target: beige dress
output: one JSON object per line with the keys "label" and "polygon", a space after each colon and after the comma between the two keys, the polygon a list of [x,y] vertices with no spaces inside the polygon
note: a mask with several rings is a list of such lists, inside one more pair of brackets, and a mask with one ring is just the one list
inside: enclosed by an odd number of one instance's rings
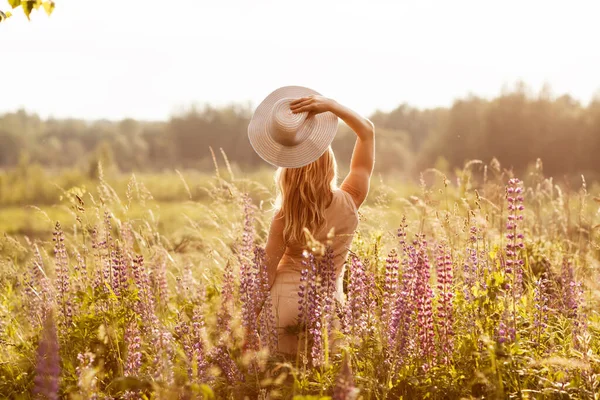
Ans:
{"label": "beige dress", "polygon": [[[303,258],[302,254],[303,250],[301,245],[291,245],[287,246],[278,266],[275,280],[271,289],[271,296],[273,304],[273,311],[278,329],[278,351],[285,353],[296,353],[298,349],[298,334],[291,333],[298,324],[299,310],[299,298],[298,294],[301,272],[304,267],[302,263]],[[334,266],[336,274],[336,298],[340,303],[344,302],[342,282],[344,265],[353,236],[358,224],[358,215],[357,208],[353,199],[349,193],[341,189],[335,189],[332,200],[325,212],[325,224],[313,237],[322,243],[326,243],[328,234],[333,227],[335,235],[331,244],[334,256]]]}

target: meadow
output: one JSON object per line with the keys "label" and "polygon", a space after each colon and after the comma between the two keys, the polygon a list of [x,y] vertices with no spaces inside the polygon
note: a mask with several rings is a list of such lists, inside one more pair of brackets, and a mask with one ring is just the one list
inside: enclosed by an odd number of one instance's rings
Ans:
{"label": "meadow", "polygon": [[[230,167],[225,158],[213,175],[190,171],[127,175],[100,170],[97,180],[86,180],[73,171],[40,178],[34,173],[13,171],[0,179],[0,267],[0,393],[2,398],[93,399],[460,399],[600,399],[600,214],[600,189],[582,179],[576,188],[545,176],[541,160],[523,176],[515,176],[494,159],[488,165],[476,160],[453,172],[430,169],[422,172],[420,181],[411,182],[390,174],[375,177],[366,205],[360,209],[360,223],[345,270],[345,305],[334,302],[329,271],[331,256],[325,243],[309,243],[299,313],[304,340],[296,358],[274,354],[273,315],[255,311],[272,300],[266,290],[263,247],[272,212],[270,204],[274,191],[270,170],[247,174]],[[333,329],[334,313],[341,320],[341,330]],[[330,334],[340,343],[334,349]]]}

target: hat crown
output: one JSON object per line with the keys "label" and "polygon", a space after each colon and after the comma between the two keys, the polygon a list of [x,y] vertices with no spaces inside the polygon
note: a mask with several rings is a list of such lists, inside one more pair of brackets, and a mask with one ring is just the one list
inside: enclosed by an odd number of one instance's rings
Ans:
{"label": "hat crown", "polygon": [[308,113],[304,112],[300,113],[293,113],[290,108],[290,104],[293,99],[289,98],[283,98],[276,102],[272,108],[270,118],[271,128],[269,131],[273,140],[278,143],[285,146],[293,146],[302,142],[306,135],[301,129],[305,122]]}

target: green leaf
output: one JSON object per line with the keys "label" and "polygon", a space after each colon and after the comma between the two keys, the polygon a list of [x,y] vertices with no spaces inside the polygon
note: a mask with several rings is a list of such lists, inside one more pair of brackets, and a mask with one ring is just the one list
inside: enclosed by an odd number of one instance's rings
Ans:
{"label": "green leaf", "polygon": [[28,19],[29,19],[31,11],[33,10],[35,4],[35,0],[26,0],[21,2],[22,7],[25,14]]}
{"label": "green leaf", "polygon": [[11,6],[13,9],[19,6],[20,4],[21,6],[21,0],[8,0],[8,2]]}
{"label": "green leaf", "polygon": [[54,1],[47,1],[43,3],[43,6],[48,16],[50,16],[54,10],[55,6],[55,5]]}

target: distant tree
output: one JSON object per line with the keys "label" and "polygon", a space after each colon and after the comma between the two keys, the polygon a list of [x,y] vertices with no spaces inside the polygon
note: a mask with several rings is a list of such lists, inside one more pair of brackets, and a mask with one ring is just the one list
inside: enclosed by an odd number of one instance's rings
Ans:
{"label": "distant tree", "polygon": [[[22,10],[27,18],[30,19],[30,15],[33,10],[38,10],[41,6],[45,10],[48,15],[51,15],[55,7],[55,2],[51,0],[8,0],[9,5],[14,9],[21,7]],[[8,11],[4,12],[0,9],[0,22],[12,16],[12,13]]]}

